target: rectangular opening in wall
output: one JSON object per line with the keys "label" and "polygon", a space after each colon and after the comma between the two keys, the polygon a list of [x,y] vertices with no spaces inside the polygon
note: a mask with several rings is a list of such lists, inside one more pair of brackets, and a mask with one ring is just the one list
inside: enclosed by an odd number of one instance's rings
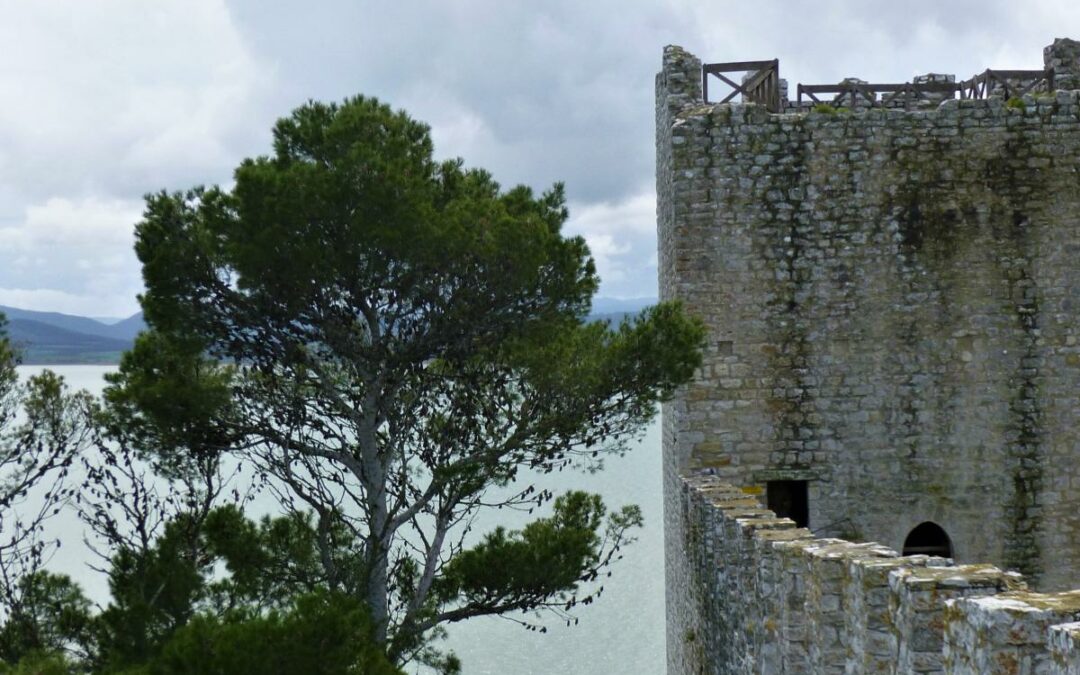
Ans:
{"label": "rectangular opening in wall", "polygon": [[767,482],[766,494],[767,500],[767,507],[779,516],[792,519],[798,527],[808,527],[808,480],[778,480]]}

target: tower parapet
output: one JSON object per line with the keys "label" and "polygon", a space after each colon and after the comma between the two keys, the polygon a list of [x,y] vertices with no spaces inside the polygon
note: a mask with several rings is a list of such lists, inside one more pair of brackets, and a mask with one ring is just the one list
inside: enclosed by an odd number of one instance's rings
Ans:
{"label": "tower parapet", "polygon": [[1080,89],[1080,41],[1067,38],[1058,38],[1044,49],[1044,63],[1045,67],[1054,71],[1055,88],[1063,90],[1075,90]]}

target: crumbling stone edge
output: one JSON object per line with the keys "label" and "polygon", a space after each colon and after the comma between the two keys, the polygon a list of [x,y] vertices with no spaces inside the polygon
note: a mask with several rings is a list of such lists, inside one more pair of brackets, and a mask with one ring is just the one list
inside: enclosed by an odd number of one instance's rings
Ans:
{"label": "crumbling stone edge", "polygon": [[838,672],[855,673],[1080,673],[1080,590],[1056,593],[1030,593],[1021,575],[986,564],[954,564],[952,560],[925,556],[903,556],[883,545],[817,537],[760,505],[755,496],[712,475],[682,476],[687,547],[701,553],[695,557],[696,598],[704,605],[696,610],[705,625],[686,628],[685,640],[698,643],[699,664],[688,664],[685,672],[740,673]]}

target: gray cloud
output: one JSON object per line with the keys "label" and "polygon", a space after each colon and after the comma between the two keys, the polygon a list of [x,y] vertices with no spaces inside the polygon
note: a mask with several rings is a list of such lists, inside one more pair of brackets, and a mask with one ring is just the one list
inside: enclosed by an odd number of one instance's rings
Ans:
{"label": "gray cloud", "polygon": [[227,181],[240,158],[268,151],[271,122],[307,99],[336,100],[359,93],[377,96],[431,124],[439,153],[487,168],[505,184],[524,182],[539,189],[566,180],[573,213],[567,230],[589,239],[604,279],[602,294],[621,296],[655,295],[655,236],[653,230],[653,81],[663,45],[678,42],[708,61],[780,58],[782,74],[793,82],[834,82],[850,74],[873,80],[906,80],[918,72],[953,72],[964,77],[988,67],[1040,67],[1042,46],[1070,31],[1080,35],[1080,10],[1069,2],[904,2],[824,0],[813,4],[766,0],[750,3],[558,1],[529,5],[478,0],[384,3],[337,0],[315,3],[202,0],[112,0],[100,3],[19,3],[0,0],[4,15],[0,38],[11,57],[0,70],[0,88],[11,93],[0,112],[0,303],[95,314],[132,312],[140,283],[129,235],[145,191]]}

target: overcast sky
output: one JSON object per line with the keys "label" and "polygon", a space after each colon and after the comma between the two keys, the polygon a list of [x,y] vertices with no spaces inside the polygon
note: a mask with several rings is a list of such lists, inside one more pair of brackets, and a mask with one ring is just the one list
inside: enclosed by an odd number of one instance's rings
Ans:
{"label": "overcast sky", "polygon": [[531,3],[444,0],[437,2],[343,0],[294,2],[263,0],[0,0],[0,305],[101,316],[125,316],[136,311],[141,282],[131,238],[146,192],[230,181],[232,170],[244,157],[267,153],[273,121],[308,99],[337,100],[359,93],[375,96],[431,124],[437,154],[489,169],[504,186],[524,182],[539,190],[565,180],[572,210],[568,231],[586,236],[600,269],[604,297],[639,297],[656,295],[653,83],[664,44],[680,44],[707,61],[780,59],[781,75],[794,82],[835,82],[850,75],[873,81],[909,80],[917,72],[951,72],[963,78],[989,67],[1041,68],[1041,49],[1055,37],[1080,37],[1080,4],[1074,0],[886,1],[875,0],[635,2],[631,0],[553,0]]}

